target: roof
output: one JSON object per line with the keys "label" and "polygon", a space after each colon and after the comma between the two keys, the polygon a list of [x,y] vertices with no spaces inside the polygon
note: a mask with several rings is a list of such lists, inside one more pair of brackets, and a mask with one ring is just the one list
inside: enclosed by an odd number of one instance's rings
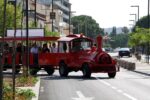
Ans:
{"label": "roof", "polygon": [[[29,40],[38,41],[56,41],[60,38],[58,37],[29,37]],[[15,40],[18,41],[26,41],[28,39],[25,37],[21,37],[23,38],[19,37],[16,37]],[[13,41],[14,39],[14,37],[5,37],[4,36],[4,41]],[[2,42],[3,38],[0,38],[0,42],[1,40]]]}
{"label": "roof", "polygon": [[58,39],[58,41],[71,41],[76,38],[72,37],[60,37],[62,38]]}

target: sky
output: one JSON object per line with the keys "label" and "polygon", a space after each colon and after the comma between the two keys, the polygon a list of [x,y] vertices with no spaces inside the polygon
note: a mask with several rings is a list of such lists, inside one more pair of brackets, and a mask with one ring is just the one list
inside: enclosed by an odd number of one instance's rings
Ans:
{"label": "sky", "polygon": [[133,27],[131,26],[135,23],[132,21],[128,21],[131,20],[135,20],[135,16],[129,14],[137,14],[138,12],[138,8],[136,7],[129,7],[132,5],[139,5],[140,11],[139,15],[141,19],[142,16],[146,16],[148,12],[148,0],[70,0],[70,2],[72,5],[71,9],[74,13],[75,11],[74,15],[85,15],[92,16],[92,18],[96,20],[97,24],[98,22],[101,28],[110,28],[114,26],[119,27],[127,26],[128,27]]}

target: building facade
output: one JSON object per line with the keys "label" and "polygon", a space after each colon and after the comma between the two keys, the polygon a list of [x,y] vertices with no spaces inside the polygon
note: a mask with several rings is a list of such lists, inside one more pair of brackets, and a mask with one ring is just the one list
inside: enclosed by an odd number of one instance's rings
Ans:
{"label": "building facade", "polygon": [[[69,0],[53,0],[53,12],[55,12],[55,19],[53,19],[53,31],[58,32],[60,32],[60,35],[63,36],[68,35],[69,33],[70,14],[70,10],[71,4],[70,5]],[[38,27],[42,28],[46,25],[48,27],[49,31],[52,31],[52,20],[50,16],[50,14],[52,11],[52,0],[37,0],[36,3],[36,18]],[[35,1],[33,0],[29,0],[29,10],[33,11],[34,9],[35,11]],[[33,16],[30,17],[34,18],[34,14]],[[70,29],[70,34],[71,32],[71,27]]]}

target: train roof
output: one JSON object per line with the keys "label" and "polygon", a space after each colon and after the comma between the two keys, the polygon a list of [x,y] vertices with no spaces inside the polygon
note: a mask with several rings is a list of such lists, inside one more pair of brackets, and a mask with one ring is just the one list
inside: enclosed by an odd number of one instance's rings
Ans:
{"label": "train roof", "polygon": [[[34,41],[56,41],[61,37],[30,37],[28,38],[30,42],[31,41],[33,40]],[[15,41],[26,41],[28,39],[25,37],[17,37],[16,36]],[[4,37],[4,41],[13,41],[14,39],[14,37]],[[0,38],[0,41],[3,41],[3,38]]]}
{"label": "train roof", "polygon": [[75,39],[84,38],[91,41],[93,40],[89,38],[84,36],[85,35],[79,34],[70,34],[72,35],[67,35],[69,36],[59,38],[58,41],[69,41],[67,42],[74,40]]}

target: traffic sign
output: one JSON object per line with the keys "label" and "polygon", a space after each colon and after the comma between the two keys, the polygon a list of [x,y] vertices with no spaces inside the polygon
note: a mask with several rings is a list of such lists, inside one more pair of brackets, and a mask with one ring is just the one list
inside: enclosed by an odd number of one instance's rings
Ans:
{"label": "traffic sign", "polygon": [[50,12],[50,19],[55,19],[56,13],[54,12]]}

